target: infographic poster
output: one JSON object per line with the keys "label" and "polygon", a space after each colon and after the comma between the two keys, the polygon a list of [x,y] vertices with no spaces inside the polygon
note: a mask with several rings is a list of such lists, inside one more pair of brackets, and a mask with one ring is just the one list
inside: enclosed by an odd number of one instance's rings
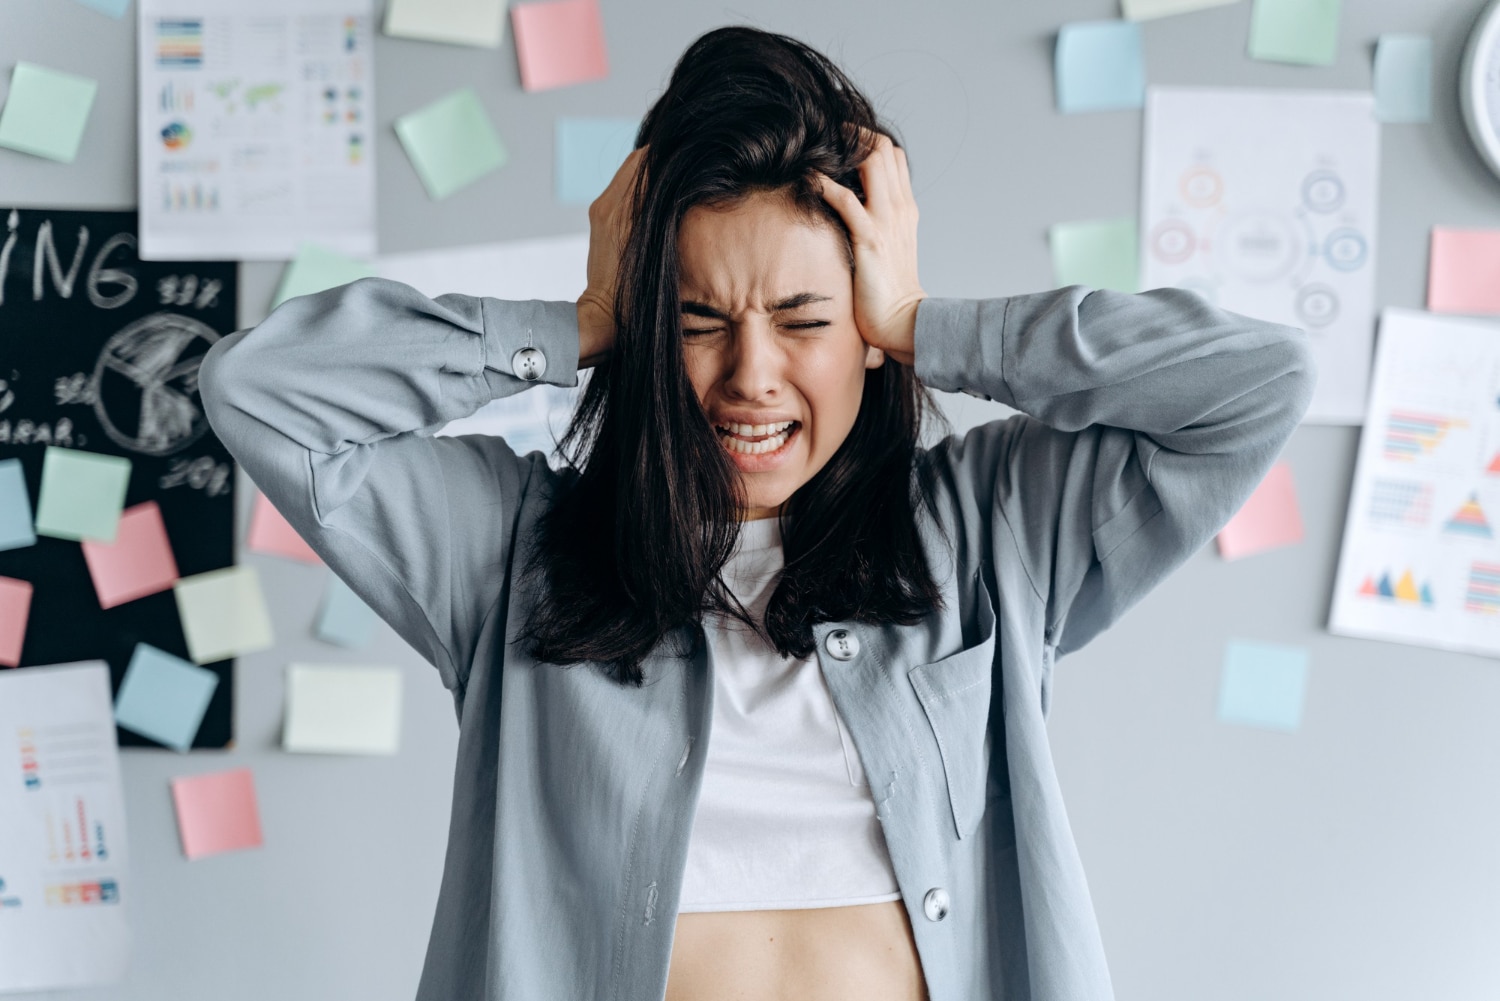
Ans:
{"label": "infographic poster", "polygon": [[0,672],[0,992],[53,990],[119,982],[126,972],[128,951],[126,827],[108,666],[102,660]]}
{"label": "infographic poster", "polygon": [[1223,309],[1307,330],[1319,372],[1318,384],[1306,421],[1356,425],[1364,416],[1375,318],[1374,293],[1379,147],[1379,130],[1370,93],[1155,87],[1149,91],[1146,112],[1141,239],[1142,289],[1173,286],[1192,289]]}
{"label": "infographic poster", "polygon": [[140,255],[143,260],[290,259],[305,240],[354,256],[372,256],[376,250],[374,161],[373,44],[370,0],[261,0],[249,5],[232,0],[140,0],[138,68]]}
{"label": "infographic poster", "polygon": [[1335,586],[1330,628],[1335,633],[1488,654],[1500,654],[1500,412],[1500,324],[1390,308],[1383,314],[1368,415],[1362,435]]}

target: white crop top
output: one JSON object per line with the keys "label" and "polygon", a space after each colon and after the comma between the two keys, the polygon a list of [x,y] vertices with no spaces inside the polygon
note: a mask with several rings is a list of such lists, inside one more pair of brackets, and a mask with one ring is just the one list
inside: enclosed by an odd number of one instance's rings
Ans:
{"label": "white crop top", "polygon": [[[714,617],[705,623],[714,658],[714,703],[704,774],[690,838],[679,912],[835,907],[901,899],[866,777],[850,737],[839,718],[815,655],[803,660],[785,659],[739,621]],[[773,518],[742,523],[738,548],[723,570],[728,587],[757,620],[763,616],[783,560],[778,521]]]}

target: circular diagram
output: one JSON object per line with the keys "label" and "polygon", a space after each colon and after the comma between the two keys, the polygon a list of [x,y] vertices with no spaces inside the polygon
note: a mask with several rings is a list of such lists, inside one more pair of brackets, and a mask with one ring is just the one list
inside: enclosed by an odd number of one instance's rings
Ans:
{"label": "circular diagram", "polygon": [[1151,233],[1149,245],[1154,256],[1166,264],[1182,264],[1189,260],[1198,250],[1196,236],[1189,225],[1179,220],[1166,220],[1158,225]]}
{"label": "circular diagram", "polygon": [[1310,284],[1299,289],[1294,304],[1297,315],[1306,327],[1311,328],[1327,327],[1339,317],[1340,301],[1336,291],[1328,286],[1319,284]]}
{"label": "circular diagram", "polygon": [[1266,211],[1253,211],[1230,218],[1215,237],[1215,247],[1227,270],[1245,280],[1258,283],[1272,282],[1287,276],[1295,269],[1303,255],[1303,243],[1293,222],[1285,217]]}
{"label": "circular diagram", "polygon": [[1353,229],[1343,228],[1330,233],[1324,244],[1323,253],[1329,265],[1337,270],[1347,272],[1354,271],[1362,267],[1368,256],[1368,243],[1361,233]]}
{"label": "circular diagram", "polygon": [[162,456],[172,454],[192,444],[209,429],[198,395],[198,371],[202,356],[220,335],[199,320],[178,314],[161,312],[141,318],[120,330],[104,345],[91,378],[95,413],[108,437],[121,447],[140,454]]}
{"label": "circular diagram", "polygon": [[1187,203],[1196,208],[1209,208],[1219,203],[1224,191],[1224,183],[1221,175],[1211,167],[1200,166],[1189,169],[1183,176],[1180,182],[1180,192]]}
{"label": "circular diagram", "polygon": [[1346,190],[1343,181],[1332,171],[1316,171],[1305,179],[1302,186],[1302,195],[1305,206],[1311,211],[1321,214],[1328,214],[1336,211],[1344,205],[1346,198]]}

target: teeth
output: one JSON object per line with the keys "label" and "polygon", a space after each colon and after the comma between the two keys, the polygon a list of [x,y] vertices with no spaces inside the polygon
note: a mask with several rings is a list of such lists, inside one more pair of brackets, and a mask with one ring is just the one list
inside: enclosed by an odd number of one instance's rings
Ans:
{"label": "teeth", "polygon": [[[783,446],[790,437],[790,422],[784,425],[774,425],[770,427],[782,427],[781,431],[771,437],[752,442],[733,437],[724,437],[720,439],[730,451],[741,454],[754,455],[772,452]],[[736,427],[749,427],[743,424]]]}
{"label": "teeth", "polygon": [[791,421],[779,422],[780,423],[754,425],[731,423],[720,423],[716,426],[733,434],[750,437],[760,437],[772,434],[778,434],[791,428],[795,422]]}

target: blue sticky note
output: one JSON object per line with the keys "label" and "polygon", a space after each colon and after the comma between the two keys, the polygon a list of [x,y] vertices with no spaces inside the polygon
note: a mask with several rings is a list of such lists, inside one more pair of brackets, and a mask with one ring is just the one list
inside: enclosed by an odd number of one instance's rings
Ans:
{"label": "blue sticky note", "polygon": [[137,643],[115,701],[115,720],[121,727],[182,752],[188,751],[219,680],[215,673],[144,643]]}
{"label": "blue sticky note", "polygon": [[37,542],[33,527],[33,512],[20,460],[16,458],[0,460],[0,551],[32,546]]}
{"label": "blue sticky note", "polygon": [[1055,83],[1058,109],[1066,113],[1143,107],[1146,85],[1140,25],[1132,21],[1115,20],[1071,23],[1063,26],[1058,36],[1055,57]]}
{"label": "blue sticky note", "polygon": [[129,0],[77,0],[82,4],[95,10],[118,19],[122,18],[129,5]]}
{"label": "blue sticky note", "polygon": [[562,118],[556,122],[556,198],[563,204],[588,204],[601,194],[634,147],[634,140],[640,124],[637,118]]}
{"label": "blue sticky note", "polygon": [[316,636],[323,641],[350,648],[362,648],[370,642],[377,619],[375,613],[338,577],[330,572],[322,608],[315,629]]}
{"label": "blue sticky note", "polygon": [[1309,659],[1308,651],[1301,648],[1234,640],[1227,645],[1223,667],[1219,697],[1218,715],[1221,721],[1292,731],[1300,725]]}
{"label": "blue sticky note", "polygon": [[1380,121],[1401,123],[1430,122],[1432,118],[1432,81],[1433,73],[1432,40],[1426,36],[1387,34],[1380,36],[1376,51],[1374,73],[1374,89],[1376,100],[1376,116]]}

